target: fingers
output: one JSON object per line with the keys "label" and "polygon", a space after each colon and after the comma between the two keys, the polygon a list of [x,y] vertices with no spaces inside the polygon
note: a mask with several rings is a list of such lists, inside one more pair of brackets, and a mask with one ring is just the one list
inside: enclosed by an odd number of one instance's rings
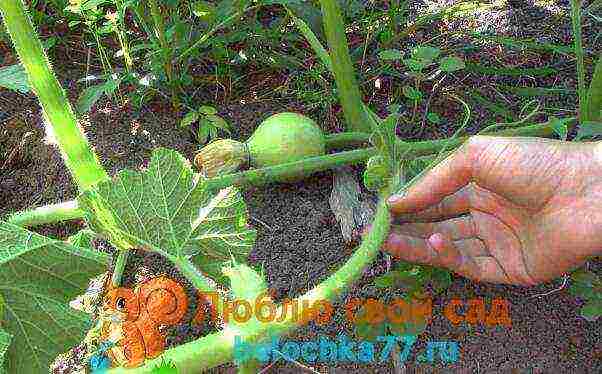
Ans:
{"label": "fingers", "polygon": [[397,214],[410,213],[416,213],[439,203],[446,197],[461,189],[469,183],[473,175],[473,170],[474,166],[473,161],[478,159],[480,154],[495,138],[475,136],[477,137],[472,137],[446,159],[437,165],[415,184],[408,189],[403,196],[392,196],[388,201],[392,212]]}
{"label": "fingers", "polygon": [[429,245],[425,239],[402,234],[393,231],[389,235],[383,245],[383,249],[389,252],[394,256],[408,262],[423,264],[432,264],[434,257],[437,255],[433,248]]}
{"label": "fingers", "polygon": [[466,185],[454,194],[445,197],[437,203],[425,209],[411,213],[400,214],[395,217],[407,222],[425,222],[445,219],[469,213],[471,205],[472,185]]}
{"label": "fingers", "polygon": [[450,219],[442,222],[422,223],[407,223],[396,226],[393,227],[393,230],[399,233],[417,237],[427,238],[436,232],[449,237],[453,240],[467,239],[476,237],[476,229],[473,218],[469,215],[459,217]]}
{"label": "fingers", "polygon": [[509,283],[508,279],[496,260],[489,257],[487,249],[482,241],[478,239],[463,239],[454,241],[447,236],[439,233],[432,234],[427,239],[414,237],[393,231],[389,236],[382,248],[404,261],[446,268],[458,274],[476,281],[480,281],[496,283]]}
{"label": "fingers", "polygon": [[[428,241],[437,254],[433,265],[446,268],[462,276],[478,282],[503,283],[511,283],[497,261],[493,257],[482,255],[488,252],[481,240],[462,240],[454,242],[447,237],[437,233],[429,237]],[[473,254],[481,254],[476,256]]]}

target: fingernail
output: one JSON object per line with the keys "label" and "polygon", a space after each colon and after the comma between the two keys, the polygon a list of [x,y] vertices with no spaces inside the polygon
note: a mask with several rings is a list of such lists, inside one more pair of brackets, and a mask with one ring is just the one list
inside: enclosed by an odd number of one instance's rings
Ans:
{"label": "fingernail", "polygon": [[390,204],[395,204],[402,200],[405,197],[406,193],[405,191],[395,195],[390,196],[387,200],[387,202],[390,206]]}

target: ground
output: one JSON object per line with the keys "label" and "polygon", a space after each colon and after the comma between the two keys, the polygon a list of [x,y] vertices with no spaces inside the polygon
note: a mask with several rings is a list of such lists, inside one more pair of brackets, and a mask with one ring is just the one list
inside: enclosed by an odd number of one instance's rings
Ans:
{"label": "ground", "polygon": [[[569,295],[563,278],[534,288],[479,284],[457,277],[448,290],[434,299],[433,309],[434,319],[422,335],[402,372],[467,372],[598,373],[602,371],[601,321],[588,322],[577,315],[583,301]],[[250,211],[251,223],[258,231],[258,239],[249,259],[252,264],[263,266],[271,288],[277,290],[279,297],[299,295],[326,278],[348,258],[354,248],[345,244],[328,203],[332,182],[332,174],[324,171],[295,184],[278,184],[245,190],[244,195]],[[1,90],[0,95],[0,147],[0,192],[0,219],[13,211],[74,198],[76,191],[56,149],[44,140],[43,122],[36,98]],[[157,145],[175,149],[191,160],[199,148],[187,130],[176,127],[179,113],[174,113],[169,106],[158,101],[136,114],[129,105],[103,100],[86,116],[83,126],[104,167],[112,174],[123,168],[138,168],[148,161],[150,150]],[[521,109],[517,96],[499,93],[495,87],[506,84],[575,89],[574,63],[568,56],[544,51],[540,53],[512,51],[493,43],[479,46],[479,50],[464,49],[468,61],[501,61],[517,67],[553,66],[557,72],[547,76],[517,77],[469,73],[455,75],[441,90],[447,92],[461,93],[476,87],[482,88],[482,94],[490,98],[501,95],[515,114]],[[526,1],[521,8],[502,7],[491,10],[472,21],[453,21],[433,24],[414,35],[417,41],[426,41],[447,27],[483,31],[495,26],[498,33],[521,38],[537,37],[539,42],[570,45],[570,22],[566,14],[567,2],[543,2],[545,6]],[[234,125],[232,138],[245,140],[263,118],[281,111],[297,111],[315,117],[326,131],[341,131],[341,122],[333,120],[333,112],[311,111],[293,97],[273,97],[248,93],[224,99],[209,93],[203,99],[212,100],[222,116]],[[507,299],[510,306],[511,327],[454,326],[442,315],[443,306],[455,297],[465,301],[478,297]],[[424,124],[400,129],[400,136],[409,139],[428,139],[451,135],[463,117],[462,105],[443,95],[435,95],[430,105],[448,120],[439,126]],[[415,362],[428,340],[456,340],[460,345],[460,360],[453,364],[426,364]],[[85,74],[81,67],[73,62],[83,56],[58,50],[54,65],[69,96],[73,101],[84,86],[76,81]],[[298,330],[290,339],[298,341],[311,340],[322,334],[334,337],[341,331],[353,332],[345,321],[343,307],[338,307],[332,322],[325,326],[310,325]],[[310,365],[319,372],[392,372],[394,364],[390,360],[380,364],[362,364]],[[367,98],[376,109],[383,114],[389,98],[404,79],[383,78],[381,89],[369,86]],[[370,282],[371,277],[383,271],[382,257],[346,297],[386,297],[385,292],[376,289]],[[558,108],[558,115],[567,115],[567,108],[575,108],[574,94],[537,98],[544,108]],[[475,104],[467,132],[474,133],[485,125],[495,112]],[[39,232],[57,237],[66,237],[82,225],[76,222],[42,227]],[[248,83],[251,88],[268,92],[278,87],[283,77],[275,73],[268,79]],[[586,48],[593,48],[599,40],[595,30],[601,24],[590,19],[584,29]],[[299,372],[306,370],[294,363],[279,361],[266,372]],[[471,43],[466,38],[449,36],[445,43],[458,49]],[[445,6],[449,1],[414,3],[415,10],[428,5]],[[598,258],[587,265],[600,274],[601,264]],[[214,372],[231,372],[234,368],[223,366]]]}

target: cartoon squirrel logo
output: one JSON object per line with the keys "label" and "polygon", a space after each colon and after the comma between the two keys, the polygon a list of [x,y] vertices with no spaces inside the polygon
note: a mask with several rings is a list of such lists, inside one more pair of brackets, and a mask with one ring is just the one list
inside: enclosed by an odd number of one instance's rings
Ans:
{"label": "cartoon squirrel logo", "polygon": [[122,287],[110,289],[105,296],[102,308],[107,322],[103,325],[102,334],[103,338],[117,341],[117,345],[108,352],[112,362],[117,362],[126,367],[133,367],[140,366],[146,358],[155,358],[164,351],[166,335],[164,331],[166,327],[178,324],[182,320],[188,309],[188,298],[182,285],[168,277],[162,276],[150,280],[138,286],[134,290]]}

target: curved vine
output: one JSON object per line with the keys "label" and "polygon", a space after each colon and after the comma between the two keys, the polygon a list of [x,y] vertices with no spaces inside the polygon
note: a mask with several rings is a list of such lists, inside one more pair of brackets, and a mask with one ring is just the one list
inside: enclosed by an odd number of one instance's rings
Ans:
{"label": "curved vine", "polygon": [[[227,326],[224,330],[206,336],[189,343],[172,348],[166,351],[158,358],[146,362],[144,366],[132,369],[116,368],[109,370],[107,374],[133,374],[152,373],[155,367],[160,364],[162,360],[171,360],[176,366],[180,373],[196,373],[232,361],[235,337],[238,336],[244,343],[257,343],[274,336],[280,336],[290,332],[303,324],[299,321],[295,320],[287,314],[287,318],[281,322],[260,323],[244,325],[240,327]],[[292,301],[298,305],[305,303],[313,303],[320,300],[334,301],[360,277],[368,266],[372,263],[389,232],[391,216],[385,202],[390,192],[386,190],[381,193],[375,216],[371,228],[356,251],[342,267],[324,281],[303,295]],[[286,304],[278,306],[277,314],[285,312]]]}

